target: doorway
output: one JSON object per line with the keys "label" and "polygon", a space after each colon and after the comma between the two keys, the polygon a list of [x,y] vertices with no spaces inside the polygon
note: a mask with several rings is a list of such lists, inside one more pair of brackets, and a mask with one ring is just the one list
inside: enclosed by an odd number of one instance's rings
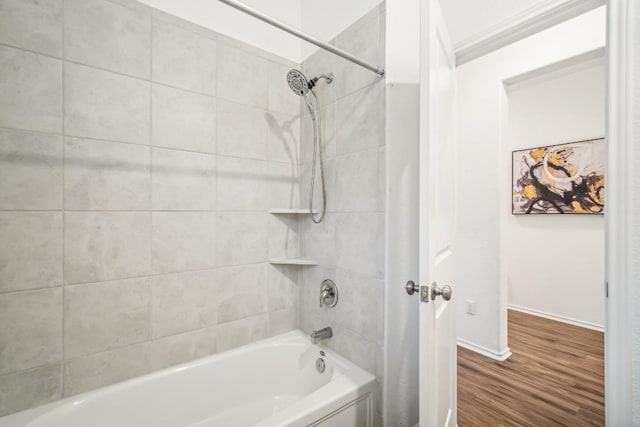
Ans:
{"label": "doorway", "polygon": [[[545,411],[559,419],[588,420],[599,426],[604,423],[604,295],[602,286],[604,274],[604,217],[597,212],[580,215],[516,215],[513,204],[515,187],[522,158],[517,155],[557,144],[577,143],[592,148],[598,145],[603,163],[604,155],[605,83],[604,47],[606,26],[605,11],[601,8],[544,31],[458,68],[459,144],[457,155],[460,180],[457,191],[458,265],[465,265],[455,281],[459,297],[457,309],[459,356],[459,425],[480,425],[501,420],[516,422],[524,414]],[[561,389],[567,387],[585,398],[585,402],[561,398]],[[469,414],[465,405],[471,398],[479,410]],[[583,376],[581,367],[589,365],[592,376]],[[534,404],[557,402],[540,409]],[[488,406],[482,409],[482,392]],[[464,186],[465,178],[474,185]]]}

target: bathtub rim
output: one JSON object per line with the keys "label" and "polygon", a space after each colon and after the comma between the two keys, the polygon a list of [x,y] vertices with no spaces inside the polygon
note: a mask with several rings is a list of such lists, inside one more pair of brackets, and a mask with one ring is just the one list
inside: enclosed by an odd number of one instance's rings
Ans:
{"label": "bathtub rim", "polygon": [[[0,427],[25,427],[30,423],[50,412],[69,404],[79,404],[97,395],[116,392],[134,385],[165,376],[178,373],[186,369],[194,369],[199,366],[250,352],[262,348],[290,343],[304,343],[316,348],[318,352],[323,351],[332,361],[336,366],[338,373],[334,372],[331,380],[319,389],[312,392],[308,397],[273,415],[273,422],[260,422],[255,427],[265,427],[280,424],[290,419],[294,414],[300,415],[305,419],[310,419],[320,412],[331,413],[368,394],[373,398],[375,386],[375,376],[356,365],[334,350],[323,345],[309,343],[309,335],[298,329],[291,331],[231,349],[138,376],[51,402],[0,417]],[[293,411],[302,403],[313,403],[302,413]]]}

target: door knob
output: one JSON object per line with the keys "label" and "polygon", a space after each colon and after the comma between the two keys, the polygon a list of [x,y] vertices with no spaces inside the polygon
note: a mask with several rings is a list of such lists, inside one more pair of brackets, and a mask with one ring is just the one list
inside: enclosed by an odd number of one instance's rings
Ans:
{"label": "door knob", "polygon": [[411,280],[407,282],[405,286],[405,290],[408,295],[413,295],[414,293],[419,291],[419,286],[413,281]]}
{"label": "door knob", "polygon": [[442,296],[443,300],[448,301],[451,299],[452,295],[452,290],[450,286],[446,285],[441,288],[439,288],[435,282],[434,282],[431,287],[431,300],[435,300],[437,296]]}

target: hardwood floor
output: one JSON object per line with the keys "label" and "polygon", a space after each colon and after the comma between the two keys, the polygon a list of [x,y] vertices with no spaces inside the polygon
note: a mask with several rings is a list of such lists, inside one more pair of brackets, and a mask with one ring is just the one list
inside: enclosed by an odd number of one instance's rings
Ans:
{"label": "hardwood floor", "polygon": [[509,345],[513,354],[507,361],[497,362],[458,346],[458,423],[459,427],[521,426],[604,426],[604,350],[603,333],[510,310],[508,316]]}

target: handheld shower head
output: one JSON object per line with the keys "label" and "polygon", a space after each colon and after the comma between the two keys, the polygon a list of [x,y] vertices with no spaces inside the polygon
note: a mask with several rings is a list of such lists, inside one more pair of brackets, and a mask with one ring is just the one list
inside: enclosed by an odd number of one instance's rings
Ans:
{"label": "handheld shower head", "polygon": [[[311,218],[314,223],[319,223],[323,220],[326,210],[326,198],[324,172],[324,159],[321,132],[322,127],[321,122],[320,106],[315,92],[313,88],[320,79],[324,79],[330,84],[333,80],[333,73],[323,74],[309,81],[301,71],[294,69],[290,69],[287,74],[287,81],[289,86],[294,93],[303,97],[314,125],[314,141],[313,160],[309,200],[309,210],[311,213]],[[314,196],[316,165],[319,157],[320,172],[322,189],[322,206],[319,218],[314,215]],[[315,109],[313,103],[311,97],[315,102]],[[309,93],[314,96],[309,96]]]}
{"label": "handheld shower head", "polygon": [[302,96],[306,95],[309,91],[310,87],[309,82],[302,72],[295,69],[290,69],[287,74],[287,81],[292,91],[298,95]]}

